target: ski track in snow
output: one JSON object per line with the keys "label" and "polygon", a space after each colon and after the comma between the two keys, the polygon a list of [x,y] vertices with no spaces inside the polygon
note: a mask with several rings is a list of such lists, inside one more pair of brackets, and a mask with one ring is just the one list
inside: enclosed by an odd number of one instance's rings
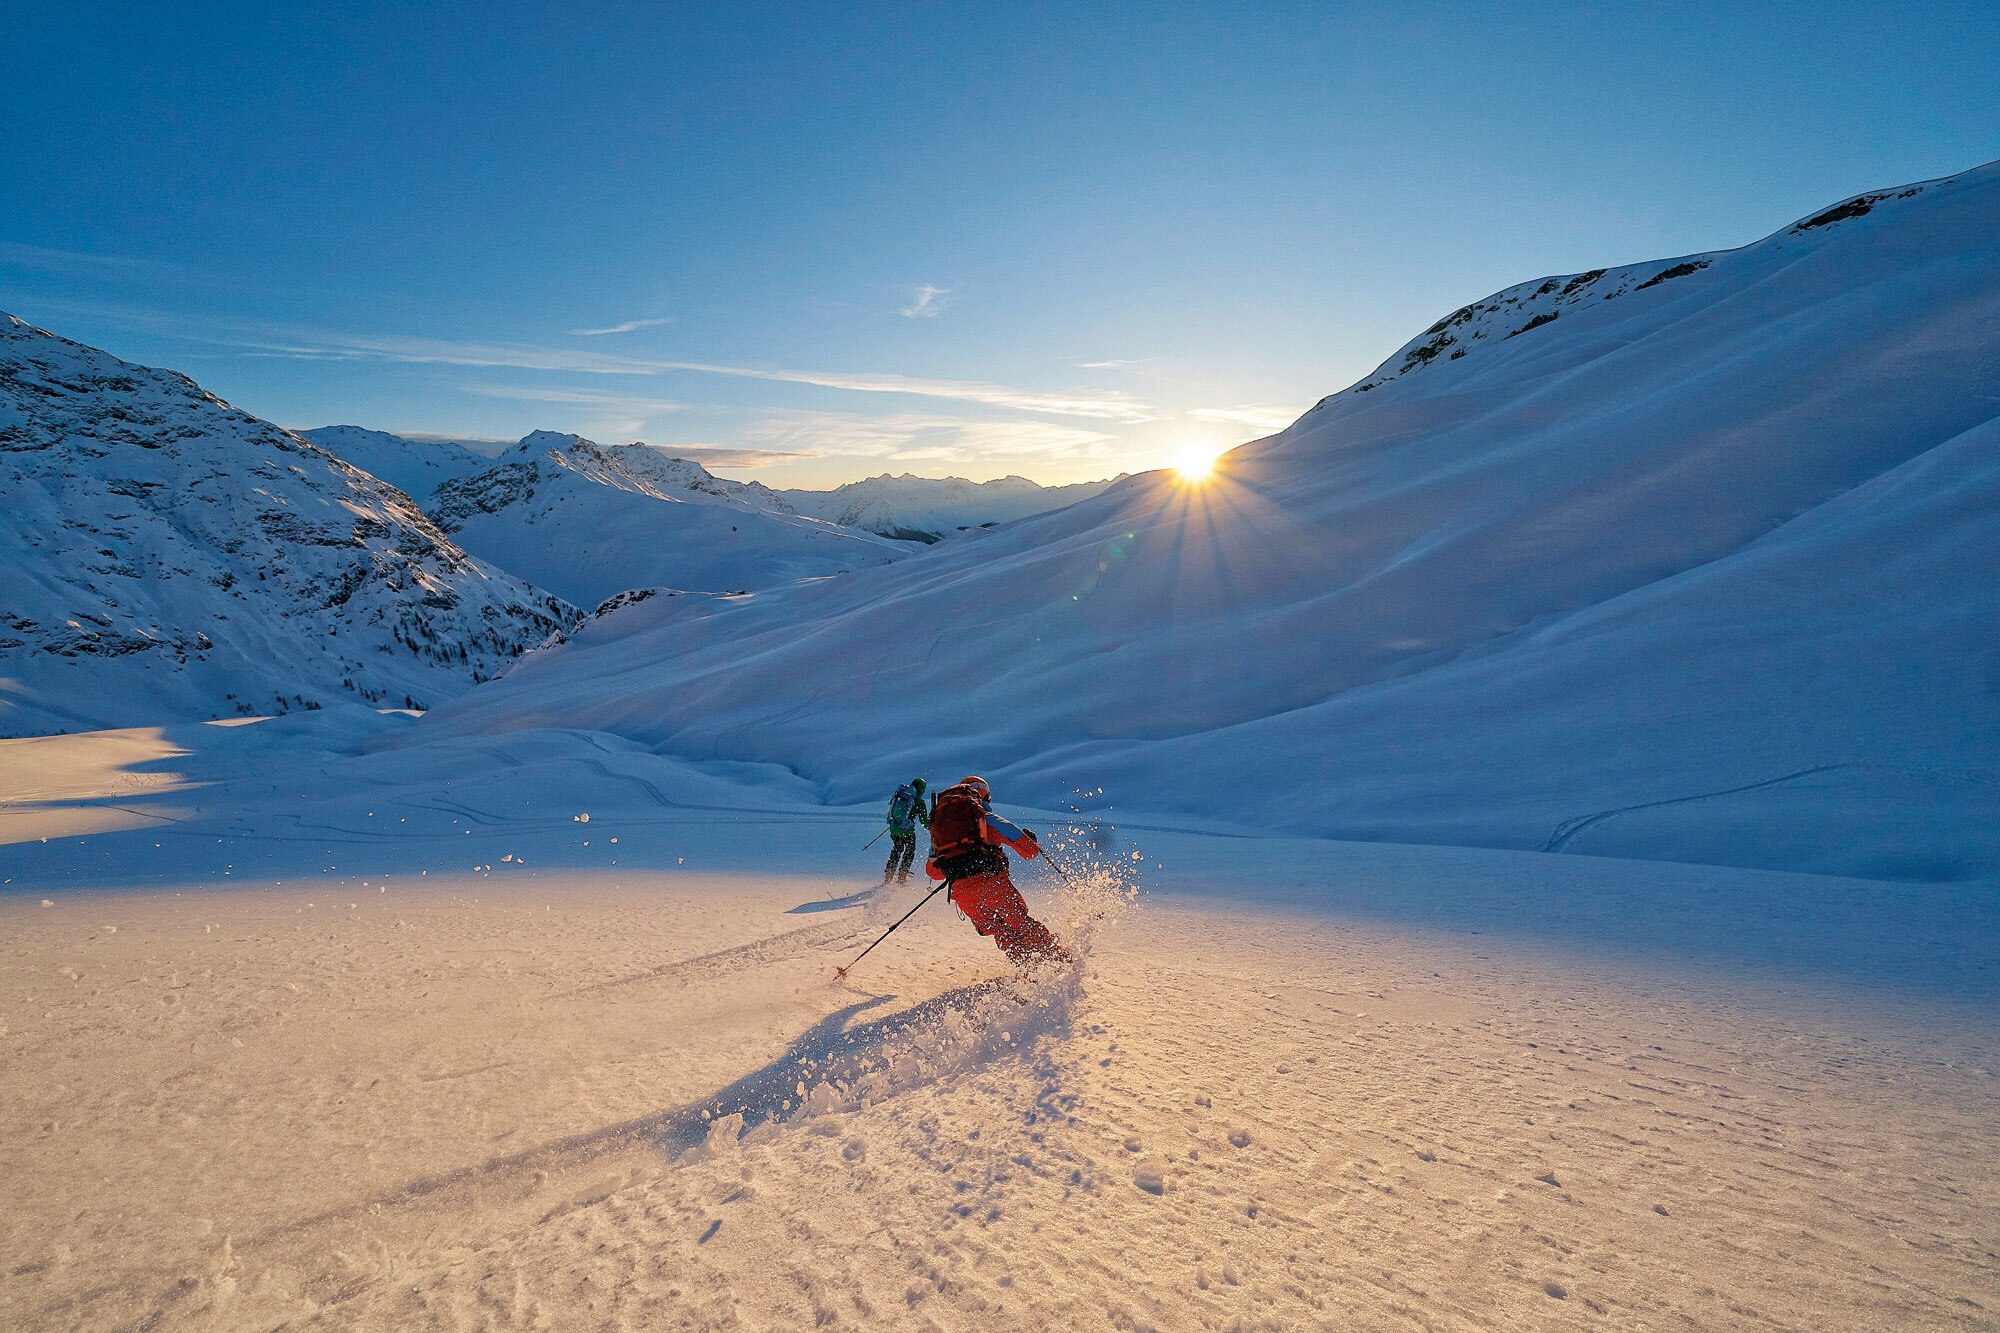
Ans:
{"label": "ski track in snow", "polygon": [[1816,766],[1767,780],[1710,792],[1631,805],[1581,816],[1565,821],[1556,828],[1542,850],[1551,853],[1563,851],[1581,832],[1602,821],[1639,810],[1679,805],[1773,787],[1820,773],[1834,771],[1851,765],[1832,763]]}

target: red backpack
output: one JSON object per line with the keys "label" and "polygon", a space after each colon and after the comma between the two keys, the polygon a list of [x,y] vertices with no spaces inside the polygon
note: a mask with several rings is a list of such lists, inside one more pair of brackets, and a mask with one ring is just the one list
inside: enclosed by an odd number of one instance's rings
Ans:
{"label": "red backpack", "polygon": [[982,836],[983,808],[971,787],[962,784],[945,789],[937,795],[930,826],[933,860],[940,859],[986,844]]}

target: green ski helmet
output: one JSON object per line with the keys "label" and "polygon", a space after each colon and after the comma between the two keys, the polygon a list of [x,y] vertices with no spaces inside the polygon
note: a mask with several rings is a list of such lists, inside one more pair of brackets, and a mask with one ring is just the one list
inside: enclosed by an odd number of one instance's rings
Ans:
{"label": "green ski helmet", "polygon": [[913,779],[909,785],[918,795],[922,795],[927,789],[927,784],[924,778],[919,777]]}

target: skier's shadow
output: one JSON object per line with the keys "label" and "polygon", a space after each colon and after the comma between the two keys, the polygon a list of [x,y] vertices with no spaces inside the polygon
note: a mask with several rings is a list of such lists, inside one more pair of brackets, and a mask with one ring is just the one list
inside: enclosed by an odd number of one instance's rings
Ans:
{"label": "skier's shadow", "polygon": [[796,1038],[776,1060],[721,1089],[704,1101],[658,1115],[646,1128],[663,1151],[674,1157],[704,1140],[714,1120],[741,1113],[744,1132],[799,1111],[803,1098],[798,1086],[839,1083],[851,1087],[863,1074],[884,1066],[883,1047],[892,1039],[934,1024],[952,1012],[961,1012],[1007,983],[1004,979],[987,981],[949,991],[892,1015],[848,1030],[845,1024],[858,1015],[895,1000],[895,994],[873,995],[828,1015]]}
{"label": "skier's shadow", "polygon": [[[391,1195],[303,1219],[282,1229],[291,1232],[355,1213],[471,1187],[507,1172],[576,1170],[609,1153],[645,1144],[671,1158],[704,1141],[714,1120],[741,1113],[745,1131],[797,1113],[802,1096],[798,1086],[839,1082],[851,1088],[859,1077],[887,1065],[885,1045],[893,1039],[968,1009],[1009,982],[1000,978],[947,992],[899,1013],[843,1032],[849,1019],[899,998],[893,994],[873,995],[828,1015],[791,1042],[780,1058],[696,1103],[568,1136],[511,1155],[411,1179]],[[1052,1072],[1038,1110],[1058,1115]]]}
{"label": "skier's shadow", "polygon": [[865,905],[875,894],[876,889],[870,888],[839,898],[807,901],[787,910],[787,914],[808,914],[841,910]]}

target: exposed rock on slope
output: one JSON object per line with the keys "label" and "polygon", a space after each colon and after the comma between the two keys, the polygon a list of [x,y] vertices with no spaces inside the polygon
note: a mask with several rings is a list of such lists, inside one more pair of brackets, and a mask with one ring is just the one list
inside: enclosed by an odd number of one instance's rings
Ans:
{"label": "exposed rock on slope", "polygon": [[[1573,316],[1628,295],[1699,275],[1721,259],[1757,251],[1771,256],[1814,232],[1869,213],[1884,202],[1914,199],[1932,188],[1952,184],[1957,177],[1858,196],[1803,220],[1753,247],[1538,279],[1517,285],[1452,312],[1402,348],[1372,374],[1343,393],[1365,393],[1435,362],[1463,359],[1480,341],[1505,341],[1551,324],[1567,312]],[[1335,395],[1315,407],[1323,407],[1343,395]]]}
{"label": "exposed rock on slope", "polygon": [[739,482],[714,476],[696,462],[671,456],[661,448],[639,442],[603,448],[603,452],[630,474],[661,495],[673,498],[699,501],[705,498],[742,507],[789,515],[799,512],[776,492],[758,482]]}
{"label": "exposed rock on slope", "polygon": [[633,588],[664,587],[711,591],[750,591],[797,579],[827,576],[896,560],[910,554],[906,546],[789,513],[774,513],[744,497],[749,488],[707,477],[713,489],[645,445],[607,449],[580,437],[543,431],[530,435],[486,471],[447,482],[432,495],[427,508],[440,527],[473,553],[586,607]]}
{"label": "exposed rock on slope", "polygon": [[15,735],[279,711],[345,698],[387,705],[428,705],[496,674],[521,653],[580,618],[576,608],[464,555],[402,492],[290,433],[230,406],[177,373],[141,367],[0,315],[0,472],[8,499],[3,513],[5,589],[0,625],[0,734]]}
{"label": "exposed rock on slope", "polygon": [[2000,165],[1839,203],[1746,248],[1529,283],[1466,307],[1278,435],[1232,452],[1205,489],[1156,473],[897,569],[734,604],[647,603],[618,611],[433,722],[446,729],[504,729],[552,722],[615,731],[680,755],[787,763],[843,800],[876,794],[915,771],[982,771],[1011,799],[1052,804],[1101,785],[1119,807],[1263,822],[1311,834],[1571,851],[1930,880],[2000,873],[2000,437]]}

